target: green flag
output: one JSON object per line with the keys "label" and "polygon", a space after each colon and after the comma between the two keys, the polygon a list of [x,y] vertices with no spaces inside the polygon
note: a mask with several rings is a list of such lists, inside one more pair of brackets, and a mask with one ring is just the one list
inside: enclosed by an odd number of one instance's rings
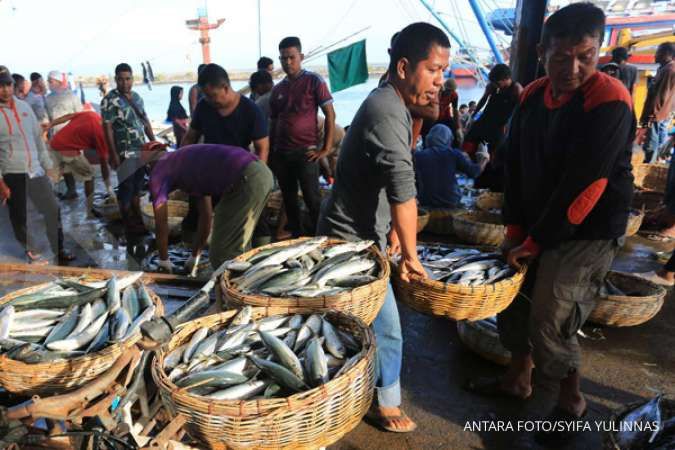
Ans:
{"label": "green flag", "polygon": [[328,60],[329,78],[332,92],[336,92],[367,81],[368,77],[368,67],[367,69],[365,39],[348,46],[328,53]]}

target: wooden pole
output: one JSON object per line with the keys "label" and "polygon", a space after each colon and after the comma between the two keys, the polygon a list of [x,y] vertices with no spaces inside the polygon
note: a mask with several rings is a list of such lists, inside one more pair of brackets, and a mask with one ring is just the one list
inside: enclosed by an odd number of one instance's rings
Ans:
{"label": "wooden pole", "polygon": [[512,40],[510,65],[512,70],[514,80],[525,86],[537,77],[538,67],[537,44],[539,43],[543,27],[548,0],[518,0],[516,8],[516,13],[515,32]]}

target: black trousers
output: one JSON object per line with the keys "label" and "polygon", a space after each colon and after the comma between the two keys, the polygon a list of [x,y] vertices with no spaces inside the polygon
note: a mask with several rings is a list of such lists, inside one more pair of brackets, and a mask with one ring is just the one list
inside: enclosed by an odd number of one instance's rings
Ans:
{"label": "black trousers", "polygon": [[35,251],[33,244],[29,238],[27,230],[28,216],[28,199],[32,202],[34,206],[43,217],[46,225],[46,233],[53,252],[56,256],[63,247],[63,233],[59,206],[53,192],[51,184],[47,176],[29,178],[27,174],[4,174],[3,178],[11,192],[11,196],[7,203],[9,210],[10,219],[16,239],[22,244],[27,251]]}
{"label": "black trousers", "polygon": [[[307,149],[297,149],[295,150],[278,150],[272,153],[272,169],[278,180],[281,191],[288,220],[288,225],[294,237],[304,235],[314,235],[319,214],[321,199],[319,184],[319,163],[308,161],[306,155]],[[301,189],[304,201],[309,211],[311,223],[307,225],[308,229],[303,230],[298,199],[298,184]]]}

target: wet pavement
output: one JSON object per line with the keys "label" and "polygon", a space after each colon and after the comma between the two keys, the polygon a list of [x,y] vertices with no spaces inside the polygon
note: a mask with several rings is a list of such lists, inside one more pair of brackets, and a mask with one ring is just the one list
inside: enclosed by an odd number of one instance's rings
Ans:
{"label": "wet pavement", "polygon": [[[519,420],[541,417],[550,410],[556,395],[553,387],[537,385],[534,397],[524,402],[479,397],[462,390],[461,385],[469,378],[499,375],[504,368],[485,361],[462,346],[453,321],[423,315],[399,304],[405,341],[402,379],[404,406],[407,413],[419,424],[417,431],[405,435],[382,432],[365,422],[330,448],[343,450],[370,449],[518,449],[516,442],[527,444],[524,448],[540,448],[531,441],[531,434],[487,431],[472,432],[466,430],[468,421],[509,421],[516,428]],[[662,310],[649,322],[640,326],[623,328],[602,328],[588,323],[584,329],[586,334],[602,337],[598,340],[579,338],[583,349],[582,387],[589,403],[587,419],[595,431],[598,421],[607,420],[613,411],[629,403],[651,398],[659,391],[675,399],[675,305],[670,291]],[[61,201],[67,245],[78,257],[74,265],[137,270],[153,244],[150,235],[130,243],[119,238],[119,226],[109,226],[97,219],[88,221],[84,216],[84,200],[81,194],[79,200]],[[660,266],[653,256],[655,251],[672,250],[672,245],[655,244],[638,236],[628,239],[614,265],[614,270],[631,271],[648,271]],[[4,237],[0,242],[0,262],[22,262],[22,251],[14,239],[5,208],[0,208],[0,228]],[[565,449],[597,449],[602,447],[603,434],[596,431],[580,433]],[[172,309],[191,293],[191,288],[158,286],[158,293],[163,297],[171,297],[168,310]],[[47,249],[41,220],[31,222],[31,231]],[[4,276],[0,281],[0,292],[6,292],[8,280]],[[438,237],[424,235],[421,240],[439,240]],[[38,280],[29,278],[25,282],[29,284]]]}

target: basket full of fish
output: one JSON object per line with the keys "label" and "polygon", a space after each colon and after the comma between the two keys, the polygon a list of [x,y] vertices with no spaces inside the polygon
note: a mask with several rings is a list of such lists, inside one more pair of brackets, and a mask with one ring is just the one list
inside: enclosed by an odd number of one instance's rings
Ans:
{"label": "basket full of fish", "polygon": [[349,242],[323,237],[304,238],[267,245],[243,254],[232,261],[221,278],[219,292],[229,307],[254,306],[301,307],[319,311],[334,310],[342,311],[360,317],[367,325],[372,322],[383,304],[390,272],[389,264],[372,241]]}
{"label": "basket full of fish", "polygon": [[185,416],[187,433],[210,448],[254,448],[258,449],[317,448],[334,443],[357,425],[370,406],[374,389],[374,367],[375,341],[371,330],[358,318],[335,311],[319,314],[303,308],[254,308],[247,306],[238,311],[234,310],[197,319],[184,325],[164,348],[157,353],[152,365],[152,374],[164,404],[172,416]]}
{"label": "basket full of fish", "polygon": [[671,450],[675,448],[675,401],[665,398],[661,394],[646,402],[630,404],[611,416],[609,423],[605,430],[605,437],[604,448],[614,450]]}
{"label": "basket full of fish", "polygon": [[76,388],[92,380],[112,366],[119,356],[141,338],[140,325],[154,316],[163,314],[163,306],[160,299],[140,281],[142,271],[118,278],[114,276],[108,279],[98,276],[88,275],[84,278],[61,278],[50,282],[13,292],[0,299],[0,386],[10,392],[25,395],[57,393]]}
{"label": "basket full of fish", "polygon": [[646,322],[655,316],[661,309],[667,292],[664,288],[648,280],[632,274],[610,271],[607,275],[596,299],[596,305],[587,320],[598,324],[617,327],[635,326]]}
{"label": "basket full of fish", "polygon": [[418,256],[427,273],[428,278],[412,277],[408,283],[399,277],[396,257],[392,262],[393,277],[392,282],[398,299],[404,302],[417,311],[436,316],[447,317],[457,320],[481,320],[495,315],[503,310],[513,301],[523,282],[526,270],[516,271],[506,264],[501,254],[491,247],[474,248],[454,245],[428,243],[417,245]]}
{"label": "basket full of fish", "polygon": [[477,321],[457,321],[457,328],[458,334],[462,343],[469,349],[483,358],[497,364],[505,366],[508,365],[511,359],[511,353],[501,344],[497,327],[497,317],[489,317],[489,318]]}

